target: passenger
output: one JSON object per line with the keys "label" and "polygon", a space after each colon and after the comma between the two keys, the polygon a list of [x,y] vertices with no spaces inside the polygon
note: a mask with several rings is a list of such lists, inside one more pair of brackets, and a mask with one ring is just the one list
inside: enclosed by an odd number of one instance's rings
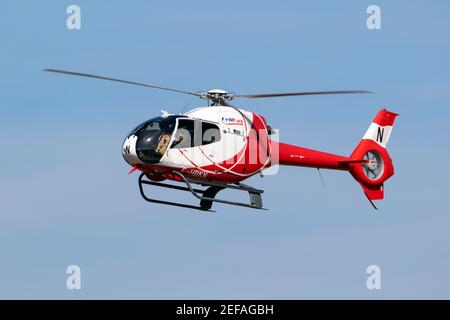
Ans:
{"label": "passenger", "polygon": [[177,146],[179,144],[184,140],[184,138],[181,134],[179,137],[178,135],[178,138],[174,140],[174,142],[172,144],[171,148],[173,148]]}

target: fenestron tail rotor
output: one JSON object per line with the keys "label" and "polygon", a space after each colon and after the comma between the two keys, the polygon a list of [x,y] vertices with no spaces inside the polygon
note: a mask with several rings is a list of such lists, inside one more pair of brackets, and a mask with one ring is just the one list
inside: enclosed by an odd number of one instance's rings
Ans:
{"label": "fenestron tail rotor", "polygon": [[371,180],[375,180],[379,178],[382,174],[383,172],[383,160],[379,153],[375,151],[369,151],[364,155],[363,159],[365,160],[362,165],[363,170],[365,175]]}
{"label": "fenestron tail rotor", "polygon": [[194,92],[176,89],[158,85],[125,80],[109,77],[85,73],[56,69],[44,69],[43,71],[63,74],[111,81],[162,90],[196,96],[211,101],[213,105],[226,105],[225,102],[238,98],[245,98],[254,99],[269,98],[282,97],[297,96],[320,95],[349,94],[364,94],[371,93],[370,91],[360,90],[346,90],[324,91],[293,92],[283,93],[241,94],[233,94],[220,89],[216,89],[202,92]]}

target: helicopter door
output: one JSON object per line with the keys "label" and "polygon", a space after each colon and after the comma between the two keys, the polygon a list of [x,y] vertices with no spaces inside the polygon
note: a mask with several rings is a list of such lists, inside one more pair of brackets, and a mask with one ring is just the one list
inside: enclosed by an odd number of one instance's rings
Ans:
{"label": "helicopter door", "polygon": [[[177,121],[177,127],[169,149],[169,158],[166,160],[173,163],[183,164],[190,167],[193,163],[197,166],[210,165],[212,161],[216,161],[215,155],[219,146],[214,142],[219,142],[221,139],[219,126],[213,123],[207,122],[198,119],[180,118]],[[179,152],[181,152],[183,156],[181,158]]]}

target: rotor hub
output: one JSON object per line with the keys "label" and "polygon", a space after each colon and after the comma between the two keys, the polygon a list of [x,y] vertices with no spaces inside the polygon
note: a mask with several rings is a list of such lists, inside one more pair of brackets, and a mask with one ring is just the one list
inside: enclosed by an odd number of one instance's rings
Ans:
{"label": "rotor hub", "polygon": [[213,106],[216,105],[224,105],[226,101],[229,101],[233,99],[233,94],[221,89],[213,89],[206,92],[201,93],[201,98],[208,100],[211,100]]}

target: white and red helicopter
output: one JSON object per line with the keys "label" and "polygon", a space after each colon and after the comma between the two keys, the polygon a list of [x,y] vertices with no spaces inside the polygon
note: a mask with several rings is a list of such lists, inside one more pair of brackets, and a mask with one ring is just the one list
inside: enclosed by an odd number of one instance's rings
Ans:
{"label": "white and red helicopter", "polygon": [[[263,98],[310,95],[369,93],[361,90],[303,92],[237,95],[218,89],[201,92],[192,92],[90,74],[54,69],[45,69],[45,71],[113,81],[191,95],[207,100],[209,104],[179,115],[169,114],[163,111],[161,116],[146,121],[130,132],[123,143],[122,154],[126,162],[132,166],[130,173],[138,170],[142,171],[138,179],[140,193],[144,199],[150,202],[203,210],[210,210],[214,202],[260,209],[264,209],[261,195],[264,191],[243,184],[242,181],[275,165],[285,165],[349,171],[361,186],[365,194],[375,209],[373,201],[384,199],[383,183],[394,174],[393,164],[386,148],[397,114],[384,109],[379,111],[360,142],[349,156],[342,156],[309,149],[279,142],[270,137],[275,133],[262,115],[238,108],[230,104],[231,100],[238,98]],[[150,198],[144,192],[143,185],[150,185],[191,192],[200,202],[199,206]],[[216,198],[217,193],[225,188],[249,192],[250,202],[246,203]],[[163,183],[164,179],[182,183],[182,185]],[[192,185],[206,187],[201,189]]]}

